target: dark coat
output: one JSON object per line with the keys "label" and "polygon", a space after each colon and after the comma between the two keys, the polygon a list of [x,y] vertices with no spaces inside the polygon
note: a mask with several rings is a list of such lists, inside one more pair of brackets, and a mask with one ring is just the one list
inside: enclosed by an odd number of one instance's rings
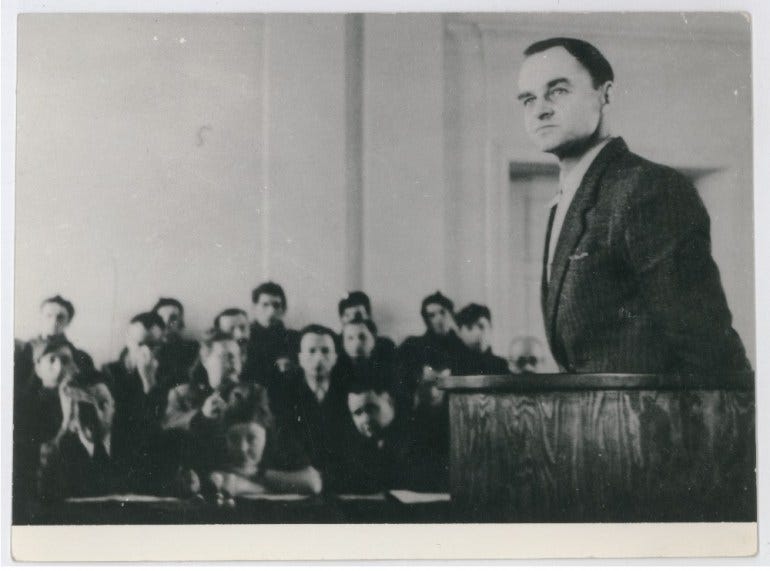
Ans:
{"label": "dark coat", "polygon": [[247,351],[247,361],[242,376],[243,380],[256,381],[265,385],[277,373],[276,362],[279,358],[287,358],[296,365],[300,342],[298,331],[286,328],[282,323],[278,323],[268,328],[262,327],[258,322],[252,322],[250,329],[250,336]]}
{"label": "dark coat", "polygon": [[546,332],[552,353],[563,371],[637,373],[706,372],[749,369],[742,343],[731,325],[731,316],[711,252],[709,215],[691,182],[676,170],[647,161],[630,152],[621,138],[610,141],[591,164],[569,208],[554,252],[550,283],[545,280],[549,235],[546,240],[541,296]]}

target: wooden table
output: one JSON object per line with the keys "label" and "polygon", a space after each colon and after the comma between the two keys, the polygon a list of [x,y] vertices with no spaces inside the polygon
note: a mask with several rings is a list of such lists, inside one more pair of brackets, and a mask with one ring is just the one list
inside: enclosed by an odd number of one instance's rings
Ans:
{"label": "wooden table", "polygon": [[466,521],[555,522],[733,521],[756,521],[755,430],[754,376],[749,373],[705,377],[613,374],[573,375],[559,374],[503,376],[449,377],[439,385],[449,392],[451,447],[450,455],[452,504]]}

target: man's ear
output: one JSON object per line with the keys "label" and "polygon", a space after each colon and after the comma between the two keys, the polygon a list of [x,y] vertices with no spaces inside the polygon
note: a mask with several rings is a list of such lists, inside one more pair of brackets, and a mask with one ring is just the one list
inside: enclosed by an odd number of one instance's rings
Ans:
{"label": "man's ear", "polygon": [[602,94],[602,103],[605,105],[611,104],[614,98],[614,86],[611,81],[607,81],[601,88]]}

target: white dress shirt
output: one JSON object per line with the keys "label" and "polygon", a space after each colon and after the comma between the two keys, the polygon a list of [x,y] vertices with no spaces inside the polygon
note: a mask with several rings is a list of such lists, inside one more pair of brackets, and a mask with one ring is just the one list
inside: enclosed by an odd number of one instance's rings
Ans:
{"label": "white dress shirt", "polygon": [[556,247],[566,215],[577,191],[581,184],[586,173],[598,154],[612,138],[608,137],[585,153],[574,167],[566,174],[561,170],[559,179],[560,191],[548,205],[549,209],[556,204],[556,209],[550,235],[547,268],[547,281],[551,280],[551,268]]}
{"label": "white dress shirt", "polygon": [[325,397],[329,390],[330,386],[330,380],[329,378],[318,380],[310,378],[306,376],[306,382],[311,391],[314,393],[318,402],[322,403]]}

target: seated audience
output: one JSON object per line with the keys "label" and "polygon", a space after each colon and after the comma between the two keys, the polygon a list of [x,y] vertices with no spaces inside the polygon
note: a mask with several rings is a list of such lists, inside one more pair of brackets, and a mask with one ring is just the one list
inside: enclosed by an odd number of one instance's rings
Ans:
{"label": "seated audience", "polygon": [[[346,297],[340,300],[338,304],[338,312],[342,328],[348,323],[354,320],[369,320],[373,322],[370,299],[367,294],[361,291],[355,291],[349,293]],[[375,332],[375,340],[374,353],[388,360],[395,359],[396,347],[392,340],[387,337],[379,336]],[[338,353],[343,351],[341,343],[338,346]]]}
{"label": "seated audience", "polygon": [[107,364],[103,368],[103,374],[115,401],[115,410],[114,432],[136,439],[137,443],[143,442],[157,432],[164,411],[166,394],[174,382],[163,376],[159,360],[165,327],[163,320],[156,313],[146,312],[134,316],[129,323],[126,333],[126,344],[118,360]]}
{"label": "seated audience", "polygon": [[43,300],[40,307],[40,329],[38,335],[29,341],[21,348],[15,361],[14,379],[19,383],[25,383],[34,370],[34,362],[33,355],[35,347],[43,345],[52,338],[60,337],[70,345],[75,362],[82,375],[89,375],[95,372],[93,360],[88,353],[74,346],[66,336],[66,331],[75,315],[75,309],[73,304],[59,295]]}
{"label": "seated audience", "polygon": [[512,339],[507,360],[509,371],[516,374],[525,373],[539,373],[545,364],[546,356],[545,348],[543,344],[538,338],[530,336],[523,336]]}
{"label": "seated audience", "polygon": [[153,307],[152,312],[157,314],[163,321],[165,325],[165,334],[159,360],[166,369],[165,376],[175,384],[179,384],[187,379],[190,369],[197,359],[199,347],[197,341],[185,338],[183,334],[185,326],[184,315],[184,307],[181,302],[173,298],[160,298]]}
{"label": "seated audience", "polygon": [[418,337],[414,336],[408,337],[401,345],[398,352],[401,371],[399,375],[402,386],[400,392],[405,396],[406,400],[410,400],[414,394],[423,372],[423,368],[433,361],[439,361],[445,364],[450,371],[457,368],[458,359],[466,350],[465,346],[456,333],[456,325],[454,321],[454,303],[438,291],[423,299],[421,306],[421,314],[426,326],[426,331],[423,335]]}
{"label": "seated audience", "polygon": [[252,366],[249,357],[249,351],[251,350],[250,337],[250,329],[247,312],[239,308],[228,308],[219,313],[214,320],[214,329],[232,338],[239,346],[239,355],[241,362],[240,373],[240,378],[245,381],[265,384],[269,378],[263,376]]}
{"label": "seated audience", "polygon": [[387,390],[355,383],[348,388],[347,405],[351,421],[340,446],[339,458],[329,484],[336,492],[349,493],[372,493],[395,488],[410,487],[411,460],[409,456],[408,437],[402,418],[397,415],[394,399]]}
{"label": "seated audience", "polygon": [[368,318],[356,317],[343,325],[341,338],[343,350],[338,361],[338,367],[345,369],[350,377],[365,385],[386,389],[392,392],[398,389],[397,374],[398,374],[396,356],[393,346],[378,344],[377,331],[376,325]]}
{"label": "seated audience", "polygon": [[251,325],[247,368],[261,379],[270,379],[278,372],[284,372],[297,364],[297,353],[299,349],[299,341],[298,332],[285,327],[283,320],[287,310],[287,300],[283,289],[279,284],[272,282],[264,282],[252,291],[252,311],[254,319]]}
{"label": "seated audience", "polygon": [[106,385],[100,382],[87,386],[79,386],[75,383],[69,382],[61,386],[60,394],[65,415],[72,419],[72,431],[65,432],[62,437],[42,446],[38,479],[39,496],[44,502],[76,496],[95,496],[135,489],[130,482],[131,476],[136,476],[138,467],[136,460],[131,454],[132,450],[115,442],[112,433],[112,424],[115,411],[112,395]]}
{"label": "seated audience", "polygon": [[451,373],[448,362],[439,354],[434,354],[423,366],[415,393],[410,425],[411,467],[410,472],[412,488],[419,490],[444,491],[448,489],[449,479],[449,417],[448,402],[444,391],[438,387],[439,380],[448,377]]}
{"label": "seated audience", "polygon": [[456,314],[456,322],[459,328],[459,335],[467,349],[458,361],[458,366],[452,373],[459,375],[505,375],[509,373],[507,361],[493,354],[491,348],[491,314],[487,306],[471,303],[465,307]]}
{"label": "seated audience", "polygon": [[264,425],[261,419],[256,417],[247,410],[242,409],[225,412],[224,427],[224,446],[227,454],[224,460],[209,476],[210,483],[217,492],[233,497],[251,494],[278,493],[320,494],[322,488],[322,479],[318,471],[310,465],[308,458],[290,438],[280,438],[280,433]]}
{"label": "seated audience", "polygon": [[155,312],[144,312],[132,317],[126,332],[126,344],[117,361],[105,364],[103,368],[104,379],[112,395],[115,405],[115,416],[112,425],[112,436],[127,448],[137,451],[138,470],[154,474],[157,481],[166,484],[175,470],[180,444],[163,433],[161,426],[169,388],[179,382],[168,377],[168,370],[161,362],[165,325],[163,321]]}
{"label": "seated audience", "polygon": [[224,449],[219,443],[224,432],[223,423],[228,411],[244,407],[265,426],[272,426],[272,416],[267,398],[267,392],[262,386],[240,381],[242,363],[239,344],[233,337],[213,328],[207,334],[200,347],[200,359],[190,373],[189,382],[171,389],[168,396],[166,409],[162,424],[165,430],[178,430],[187,433],[185,452],[182,461],[197,470],[206,472],[220,464]]}
{"label": "seated audience", "polygon": [[30,504],[36,495],[35,485],[42,446],[59,440],[70,431],[71,418],[64,414],[60,397],[60,387],[82,378],[75,360],[72,347],[62,335],[49,338],[45,344],[35,343],[33,357],[34,369],[26,383],[14,392],[13,431],[13,508],[15,521],[28,521]]}
{"label": "seated audience", "polygon": [[291,369],[279,376],[271,387],[271,404],[280,424],[288,429],[297,439],[310,459],[312,465],[321,471],[324,476],[335,460],[342,424],[348,420],[345,402],[347,381],[342,370],[336,367],[337,357],[333,331],[323,326],[313,324],[306,327],[300,333],[299,369]]}

